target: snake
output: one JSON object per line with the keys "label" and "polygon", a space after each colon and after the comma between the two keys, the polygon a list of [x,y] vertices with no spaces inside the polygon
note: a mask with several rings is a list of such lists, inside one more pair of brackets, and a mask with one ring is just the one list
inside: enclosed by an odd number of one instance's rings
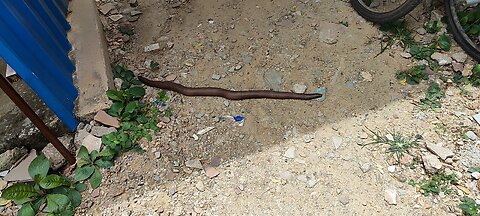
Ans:
{"label": "snake", "polygon": [[173,91],[181,94],[187,96],[221,97],[231,100],[261,99],[276,99],[285,100],[289,99],[294,100],[310,100],[319,98],[324,95],[317,93],[306,94],[289,92],[284,92],[269,90],[255,90],[237,91],[229,90],[221,88],[213,87],[187,87],[177,83],[170,81],[158,81],[150,80],[142,76],[138,76],[138,80],[142,83],[148,86],[157,88],[169,91]]}

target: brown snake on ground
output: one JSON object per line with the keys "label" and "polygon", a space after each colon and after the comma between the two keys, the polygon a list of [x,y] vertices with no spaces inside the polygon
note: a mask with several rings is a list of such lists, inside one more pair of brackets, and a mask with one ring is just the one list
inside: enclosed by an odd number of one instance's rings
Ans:
{"label": "brown snake on ground", "polygon": [[272,99],[282,99],[305,100],[310,100],[322,97],[323,95],[318,93],[308,94],[304,94],[288,92],[282,92],[267,90],[260,90],[238,91],[233,91],[220,88],[210,87],[197,87],[193,88],[184,86],[173,82],[167,81],[155,81],[139,76],[139,81],[148,86],[176,92],[188,96],[198,96],[217,97],[221,97],[232,100],[259,99],[263,98]]}

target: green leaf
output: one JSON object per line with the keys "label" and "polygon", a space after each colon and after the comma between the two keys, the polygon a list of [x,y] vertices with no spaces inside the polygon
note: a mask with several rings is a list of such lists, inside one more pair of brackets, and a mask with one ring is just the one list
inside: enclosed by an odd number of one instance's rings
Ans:
{"label": "green leaf", "polygon": [[75,185],[75,189],[80,192],[82,192],[86,190],[88,188],[86,184],[82,183],[78,183]]}
{"label": "green leaf", "polygon": [[74,173],[74,176],[73,181],[75,182],[79,182],[84,180],[88,178],[94,173],[95,169],[93,166],[84,166],[86,167],[77,168]]}
{"label": "green leaf", "polygon": [[131,82],[133,85],[141,85],[142,84],[139,80],[135,79],[132,79]]}
{"label": "green leaf", "polygon": [[78,161],[77,159],[77,168],[80,168],[84,166],[92,163],[93,162],[82,159],[79,159]]}
{"label": "green leaf", "polygon": [[102,181],[102,176],[99,170],[97,169],[95,169],[95,170],[91,177],[89,181],[92,188],[95,189],[99,187]]}
{"label": "green leaf", "polygon": [[81,196],[80,192],[74,189],[65,187],[58,187],[60,188],[55,188],[52,192],[55,194],[61,194],[66,195],[69,199],[73,207],[75,208],[79,206],[81,202]]}
{"label": "green leaf", "polygon": [[27,203],[23,205],[22,205],[21,209],[18,212],[18,216],[35,216],[36,214],[36,213],[33,208],[31,203]]}
{"label": "green leaf", "polygon": [[117,101],[121,102],[125,100],[124,99],[122,92],[115,90],[107,90],[106,94],[109,99],[113,101]]}
{"label": "green leaf", "polygon": [[89,161],[90,159],[89,155],[88,150],[85,146],[81,146],[77,155],[77,157],[85,160]]}
{"label": "green leaf", "polygon": [[69,181],[66,177],[52,174],[53,175],[49,175],[42,179],[39,183],[40,186],[45,189],[51,189],[56,188],[62,186],[66,186],[70,185],[70,183]]}
{"label": "green leaf", "polygon": [[97,157],[98,153],[98,151],[97,150],[93,150],[90,154],[90,157],[91,161],[95,161]]}
{"label": "green leaf", "polygon": [[38,194],[34,187],[33,186],[22,183],[17,183],[3,190],[1,197],[8,200],[17,200],[29,198],[38,195]]}
{"label": "green leaf", "polygon": [[121,87],[122,90],[125,90],[131,87],[131,84],[128,82],[122,82]]}
{"label": "green leaf", "polygon": [[452,42],[450,37],[446,34],[445,33],[443,34],[439,37],[438,44],[441,49],[447,51],[449,51],[451,47],[451,42]]}
{"label": "green leaf", "polygon": [[480,172],[480,167],[470,167],[469,169],[468,167],[468,172],[472,173],[476,172]]}
{"label": "green leaf", "polygon": [[139,98],[144,96],[145,94],[145,89],[142,87],[137,86],[133,87],[127,90],[127,93],[130,95],[134,96],[135,98]]}
{"label": "green leaf", "polygon": [[32,202],[32,206],[34,210],[34,211],[38,212],[42,206],[42,205],[46,203],[46,197],[42,197],[33,201]]}
{"label": "green leaf", "polygon": [[105,160],[100,159],[96,161],[95,160],[95,165],[96,165],[102,168],[109,168],[113,166],[115,164],[111,161]]}
{"label": "green leaf", "polygon": [[[47,175],[50,167],[50,163],[47,158],[43,155],[39,155],[31,162],[28,168],[28,172],[31,177],[38,183],[38,181],[39,181]],[[40,177],[35,177],[38,175]]]}
{"label": "green leaf", "polygon": [[104,148],[104,150],[103,150],[99,153],[97,155],[98,158],[103,158],[104,160],[108,160],[108,161],[112,160],[115,155],[115,152],[110,148]]}
{"label": "green leaf", "polygon": [[125,112],[128,113],[132,113],[137,109],[139,105],[138,101],[131,101],[133,102],[129,102],[125,108]]}
{"label": "green leaf", "polygon": [[121,102],[114,102],[111,107],[108,111],[108,115],[109,114],[115,117],[119,116],[124,108],[124,104]]}
{"label": "green leaf", "polygon": [[71,203],[69,199],[66,195],[60,194],[49,194],[46,196],[47,200],[47,206],[50,213],[57,213],[62,212],[68,209]]}

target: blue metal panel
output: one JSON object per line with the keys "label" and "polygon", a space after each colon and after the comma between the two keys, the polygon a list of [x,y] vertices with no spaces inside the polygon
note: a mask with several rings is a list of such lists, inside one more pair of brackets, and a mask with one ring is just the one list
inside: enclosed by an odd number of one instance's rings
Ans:
{"label": "blue metal panel", "polygon": [[68,57],[68,51],[72,48],[66,37],[66,33],[70,27],[64,15],[67,11],[67,0],[0,0],[0,37],[0,55],[39,96],[62,121],[71,131],[75,130],[78,123],[73,113],[74,103],[78,93],[73,83],[72,74],[75,69],[74,65]]}

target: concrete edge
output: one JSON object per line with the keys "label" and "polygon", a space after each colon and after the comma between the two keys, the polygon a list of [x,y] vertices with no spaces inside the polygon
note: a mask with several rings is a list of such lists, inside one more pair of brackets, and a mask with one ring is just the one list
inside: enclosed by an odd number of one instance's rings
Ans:
{"label": "concrete edge", "polygon": [[105,93],[108,89],[113,89],[114,85],[106,39],[103,30],[103,26],[100,20],[95,0],[79,0],[70,2],[69,8],[71,12],[68,17],[71,27],[68,37],[72,45],[72,50],[71,54],[76,66],[76,70],[74,74],[74,83],[78,90],[79,95],[76,101],[75,112],[76,116],[81,120],[91,120],[97,111],[109,108],[111,103]]}

